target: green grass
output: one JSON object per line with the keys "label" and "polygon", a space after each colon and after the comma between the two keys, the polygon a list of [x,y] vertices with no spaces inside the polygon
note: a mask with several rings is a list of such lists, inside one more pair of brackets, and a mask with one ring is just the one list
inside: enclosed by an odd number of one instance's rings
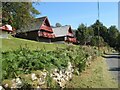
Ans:
{"label": "green grass", "polygon": [[29,40],[17,38],[15,38],[11,36],[9,36],[9,39],[0,39],[1,43],[2,42],[1,46],[2,44],[2,51],[14,50],[20,47],[20,46],[25,47],[27,44],[27,48],[28,47],[32,50],[45,48],[47,50],[55,50],[56,47],[66,47],[66,45],[64,44],[58,44],[48,43],[40,42]]}
{"label": "green grass", "polygon": [[[116,81],[112,80],[112,76],[111,75],[107,70],[108,68],[106,63],[104,59],[100,57],[98,58],[92,62],[91,66],[87,67],[85,71],[78,76],[77,75],[73,75],[73,79],[69,82],[67,83],[67,87],[70,88],[116,88],[118,87],[118,83],[117,85]],[[47,43],[39,42],[28,40],[17,38],[11,37],[10,35],[9,39],[0,39],[2,42],[2,51],[5,51],[14,50],[20,47],[20,46],[24,47],[26,45],[31,49],[29,50],[41,49],[45,48],[47,50],[55,50],[56,47],[63,47],[63,48],[67,46],[66,44],[59,44]]]}
{"label": "green grass", "polygon": [[86,69],[83,73],[80,74],[82,75],[76,76],[78,75],[74,75],[72,80],[68,83],[67,82],[67,87],[70,88],[118,88],[118,86],[117,82],[112,79],[112,77],[111,73],[107,71],[108,69],[107,65],[104,59],[100,57],[98,59],[93,62],[92,62],[91,66]]}

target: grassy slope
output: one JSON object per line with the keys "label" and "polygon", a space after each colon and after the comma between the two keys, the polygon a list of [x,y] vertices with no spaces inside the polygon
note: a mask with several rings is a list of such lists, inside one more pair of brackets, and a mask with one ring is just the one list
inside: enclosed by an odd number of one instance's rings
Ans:
{"label": "grassy slope", "polygon": [[[98,58],[98,60],[95,60],[89,68],[87,68],[85,72],[84,72],[79,76],[74,75],[72,81],[70,81],[67,85],[67,87],[75,88],[79,87],[83,88],[90,87],[88,88],[92,87],[94,88],[95,87],[99,88],[108,87],[117,87],[117,83],[116,85],[115,81],[112,80],[110,75],[108,71],[107,70],[107,66],[104,60],[102,59],[104,58]],[[26,43],[28,47],[32,50],[39,48],[38,49],[46,48],[46,50],[53,50],[57,47],[64,47],[67,45],[63,44],[54,44],[44,43],[28,40],[16,38],[10,37],[10,39],[1,39],[0,40],[2,40],[2,51],[6,51],[18,48],[21,46],[19,45],[25,46]]]}
{"label": "grassy slope", "polygon": [[28,47],[32,50],[45,48],[47,50],[53,50],[57,47],[64,47],[67,45],[63,44],[51,44],[53,43],[49,44],[51,43],[37,42],[35,41],[22,39],[18,38],[11,37],[8,39],[0,39],[1,42],[2,40],[2,51],[6,51],[15,49],[20,47],[21,46],[26,46],[27,44],[27,48]]}
{"label": "grassy slope", "polygon": [[118,86],[117,82],[113,80],[111,74],[107,71],[108,69],[107,65],[105,61],[102,57],[100,57],[92,63],[91,66],[86,69],[82,74],[78,76],[74,75],[72,81],[70,81],[67,85],[67,87],[72,88],[118,88]]}

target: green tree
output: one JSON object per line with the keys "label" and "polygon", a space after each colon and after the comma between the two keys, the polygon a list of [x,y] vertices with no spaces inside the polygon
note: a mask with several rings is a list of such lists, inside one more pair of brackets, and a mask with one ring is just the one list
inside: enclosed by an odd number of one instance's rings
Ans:
{"label": "green tree", "polygon": [[83,24],[81,24],[80,26],[79,24],[78,30],[77,28],[76,34],[77,40],[81,43],[79,44],[83,45],[85,44],[86,36],[86,31],[87,27]]}
{"label": "green tree", "polygon": [[90,27],[92,26],[88,27],[83,24],[79,25],[79,26],[76,32],[76,34],[77,39],[80,43],[81,45],[85,45],[89,43],[90,43],[91,39],[94,35],[94,31],[92,27]]}
{"label": "green tree", "polygon": [[56,23],[55,27],[56,26],[57,27],[61,27],[62,25],[60,23]]}
{"label": "green tree", "polygon": [[88,35],[87,37],[87,41],[89,44],[91,40],[94,36],[94,31],[92,27],[91,26],[87,28]]}
{"label": "green tree", "polygon": [[94,35],[94,30],[90,25],[88,28],[89,34],[92,38]]}
{"label": "green tree", "polygon": [[115,48],[115,49],[120,51],[120,33],[118,29],[117,30],[116,26],[110,26],[108,29],[107,27],[103,25],[103,23],[98,20],[96,20],[96,22],[92,25],[88,27],[87,27],[83,24],[79,25],[78,29],[76,31],[76,35],[77,39],[80,43],[82,45],[88,44],[94,46],[99,46],[97,45],[103,46],[108,45],[114,48]]}
{"label": "green tree", "polygon": [[99,31],[101,38],[102,36],[105,41],[106,42],[108,42],[108,33],[107,26],[106,28],[103,24],[101,27],[100,25],[100,29]]}
{"label": "green tree", "polygon": [[[109,38],[108,40],[109,36],[107,27],[103,25],[103,23],[98,20],[96,20],[96,22],[92,25],[90,26],[92,27],[94,31],[94,35],[97,36],[99,35],[99,37],[102,37],[106,43],[109,43]],[[98,42],[99,44],[101,43],[99,42]],[[99,41],[99,38],[98,39]]]}
{"label": "green tree", "polygon": [[[104,40],[107,42],[107,38],[108,38],[108,30],[107,30],[107,27],[103,25],[104,24],[99,21],[99,20],[96,20],[96,22],[93,25],[90,26],[94,29],[94,34],[96,36],[100,35],[101,37],[103,37]],[[99,28],[99,30],[98,29]],[[99,31],[99,32],[98,32]]]}
{"label": "green tree", "polygon": [[2,24],[9,24],[13,26],[14,28],[19,29],[22,27],[23,27],[29,24],[32,19],[34,19],[35,15],[37,15],[41,13],[35,9],[32,4],[34,3],[30,2],[2,2]]}
{"label": "green tree", "polygon": [[117,40],[119,33],[119,32],[116,27],[117,26],[110,26],[108,29],[108,33],[109,37],[108,38],[108,42],[111,47],[116,47],[117,45]]}
{"label": "green tree", "polygon": [[[98,36],[98,27],[104,26],[103,25],[99,20],[95,20],[97,21],[92,25],[90,26],[92,27],[94,31],[94,35],[97,36]],[[99,29],[99,31],[100,31],[100,30]]]}
{"label": "green tree", "polygon": [[119,34],[117,38],[117,51],[118,49],[120,53],[120,31]]}
{"label": "green tree", "polygon": [[[98,46],[98,42],[100,46],[104,46],[105,44],[104,40],[101,36],[97,37],[99,36],[95,36],[91,38],[91,40],[90,44],[93,46]],[[99,40],[98,41],[98,39],[99,39]]]}

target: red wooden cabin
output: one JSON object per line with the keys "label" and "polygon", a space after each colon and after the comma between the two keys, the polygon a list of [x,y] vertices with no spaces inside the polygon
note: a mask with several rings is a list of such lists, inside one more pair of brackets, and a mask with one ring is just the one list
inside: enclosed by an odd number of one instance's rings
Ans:
{"label": "red wooden cabin", "polygon": [[21,28],[21,30],[18,30],[22,32],[17,32],[16,37],[28,39],[33,40],[45,42],[51,42],[51,39],[55,37],[55,34],[54,36],[53,31],[50,25],[50,23],[47,17],[40,17],[42,18],[38,18],[33,21],[32,20],[30,25],[25,27],[26,28]]}
{"label": "red wooden cabin", "polygon": [[65,25],[67,26],[57,27],[53,28],[53,31],[55,35],[55,39],[54,37],[53,42],[64,42],[62,43],[66,42],[71,43],[76,43],[77,42],[76,38],[75,38],[72,30],[70,25]]}

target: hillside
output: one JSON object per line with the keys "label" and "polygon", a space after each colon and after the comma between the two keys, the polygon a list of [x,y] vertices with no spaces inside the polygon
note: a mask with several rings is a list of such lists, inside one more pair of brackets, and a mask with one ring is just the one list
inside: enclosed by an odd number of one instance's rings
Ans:
{"label": "hillside", "polygon": [[11,36],[10,35],[8,39],[0,39],[0,40],[2,43],[2,51],[14,50],[20,47],[20,46],[25,47],[26,45],[29,49],[30,47],[30,50],[33,50],[45,48],[47,50],[53,50],[57,47],[64,47],[67,45],[63,44],[58,44],[48,43],[40,42],[29,40],[28,40],[17,38]]}
{"label": "hillside", "polygon": [[[117,87],[117,83],[113,80],[112,81],[112,77],[110,74],[107,70],[107,66],[104,59],[100,57],[103,53],[103,51],[106,51],[105,47],[102,48],[100,52],[99,53],[96,47],[86,46],[78,46],[62,44],[45,43],[22,39],[16,38],[10,36],[9,39],[1,39],[2,41],[2,51],[4,51],[2,54],[2,59],[3,79],[2,83],[3,87],[10,88],[38,88],[50,88],[48,87],[55,88],[60,88],[58,87],[65,88],[99,88],[115,88]],[[19,78],[20,83],[16,83]],[[37,77],[36,78],[35,80],[33,76]],[[9,50],[13,50],[14,51],[9,51]],[[100,64],[98,66],[97,62],[98,63]],[[18,47],[22,46],[22,48]],[[39,79],[41,80],[43,81],[39,81]],[[58,77],[63,76],[60,78]],[[39,50],[42,49],[44,50]],[[55,74],[56,76],[53,75]]]}

